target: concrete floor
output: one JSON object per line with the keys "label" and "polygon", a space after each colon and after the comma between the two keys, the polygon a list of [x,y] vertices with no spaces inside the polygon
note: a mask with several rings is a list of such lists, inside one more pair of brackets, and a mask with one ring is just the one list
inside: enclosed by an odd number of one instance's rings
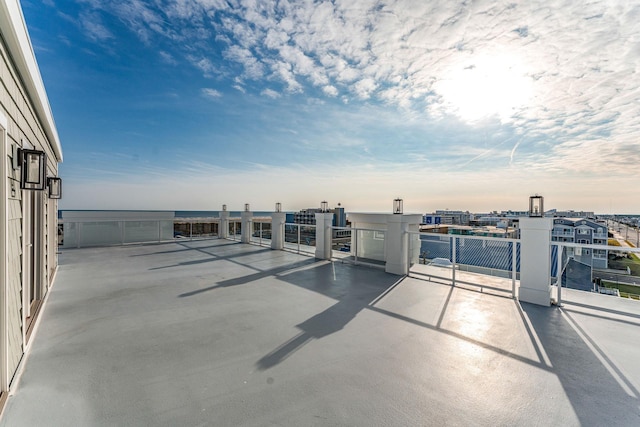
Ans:
{"label": "concrete floor", "polygon": [[180,426],[346,425],[350,426],[499,425],[640,425],[640,304],[605,296],[565,292],[563,308],[521,305],[512,299],[413,278],[393,276],[376,269],[320,261],[300,255],[221,240],[156,245],[70,250],[61,253],[59,273],[43,314],[19,384],[8,402],[0,426],[64,426],[139,425]]}

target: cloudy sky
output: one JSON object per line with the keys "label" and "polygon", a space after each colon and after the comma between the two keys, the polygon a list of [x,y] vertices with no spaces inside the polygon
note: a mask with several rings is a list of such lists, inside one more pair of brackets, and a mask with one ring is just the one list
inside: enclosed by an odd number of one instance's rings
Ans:
{"label": "cloudy sky", "polygon": [[640,3],[627,1],[546,1],[308,0],[22,0],[25,17],[66,156],[61,171],[66,191],[61,208],[216,210],[224,203],[234,210],[249,202],[254,210],[270,210],[278,200],[286,211],[315,206],[325,199],[332,205],[341,202],[349,211],[390,211],[394,197],[403,197],[406,211],[425,212],[446,208],[479,211],[526,208],[530,194],[543,194],[547,208],[640,213]]}

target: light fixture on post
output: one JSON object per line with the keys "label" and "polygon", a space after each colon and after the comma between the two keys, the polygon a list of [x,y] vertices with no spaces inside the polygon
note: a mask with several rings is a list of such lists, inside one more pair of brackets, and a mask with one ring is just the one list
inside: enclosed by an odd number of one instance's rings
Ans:
{"label": "light fixture on post", "polygon": [[48,197],[51,199],[62,199],[62,182],[61,178],[57,177],[47,177]]}
{"label": "light fixture on post", "polygon": [[321,204],[321,212],[325,213],[328,212],[328,202],[326,201],[322,201]]}
{"label": "light fixture on post", "polygon": [[250,205],[249,203],[245,203],[244,207],[244,211],[247,212],[251,211],[250,210]]}
{"label": "light fixture on post", "polygon": [[281,212],[282,206],[281,208],[281,204],[280,202],[276,202],[275,207],[275,212]]}
{"label": "light fixture on post", "polygon": [[227,210],[227,206],[228,205],[224,204],[222,206],[222,211],[226,212]]}
{"label": "light fixture on post", "polygon": [[43,151],[27,149],[21,149],[19,150],[21,161],[21,189],[32,190],[44,190],[46,185],[46,156]]}
{"label": "light fixture on post", "polygon": [[529,205],[529,217],[544,217],[543,197],[537,194],[534,196],[530,196]]}
{"label": "light fixture on post", "polygon": [[403,199],[399,198],[395,198],[393,202],[393,214],[403,214]]}

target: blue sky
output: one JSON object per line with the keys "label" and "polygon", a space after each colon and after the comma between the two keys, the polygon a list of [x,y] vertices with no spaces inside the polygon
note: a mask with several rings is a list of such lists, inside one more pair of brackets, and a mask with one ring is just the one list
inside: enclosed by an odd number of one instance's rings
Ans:
{"label": "blue sky", "polygon": [[626,1],[567,2],[563,1],[393,1],[151,0],[22,0],[22,7],[61,139],[65,160],[61,167],[65,190],[62,209],[219,209],[223,203],[236,210],[249,202],[254,210],[270,210],[278,200],[286,211],[315,206],[325,199],[332,205],[341,202],[349,211],[390,211],[393,198],[403,197],[406,211],[427,212],[444,208],[477,211],[526,208],[530,194],[543,194],[546,207],[604,212],[639,212],[640,146],[640,4]]}

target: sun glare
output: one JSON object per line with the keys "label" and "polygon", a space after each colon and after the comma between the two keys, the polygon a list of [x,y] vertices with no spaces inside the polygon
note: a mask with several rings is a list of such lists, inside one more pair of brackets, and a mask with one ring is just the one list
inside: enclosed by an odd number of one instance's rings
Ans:
{"label": "sun glare", "polygon": [[474,122],[484,118],[496,116],[503,122],[507,121],[521,108],[525,106],[531,97],[532,87],[532,81],[525,73],[525,68],[517,61],[509,57],[479,57],[451,69],[446,78],[434,84],[434,88],[442,98],[445,111],[452,113],[469,122]]}

